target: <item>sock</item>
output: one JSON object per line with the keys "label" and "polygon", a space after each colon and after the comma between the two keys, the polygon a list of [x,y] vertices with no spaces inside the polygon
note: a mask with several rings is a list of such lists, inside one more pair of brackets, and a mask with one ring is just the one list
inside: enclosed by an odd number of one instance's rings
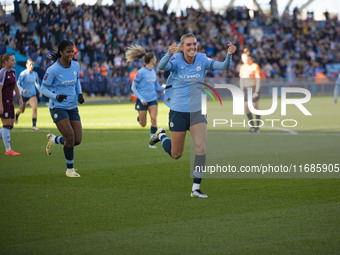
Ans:
{"label": "sock", "polygon": [[201,189],[200,188],[200,183],[193,183],[192,190],[193,191]]}
{"label": "sock", "polygon": [[260,125],[260,118],[261,116],[260,115],[256,115],[257,123],[257,127],[261,126]]}
{"label": "sock", "polygon": [[7,153],[10,149],[11,151],[10,142],[10,129],[6,127],[3,127],[2,130],[2,136],[3,142]]}
{"label": "sock", "polygon": [[2,139],[2,127],[0,130],[0,139]]}
{"label": "sock", "polygon": [[151,136],[156,133],[157,129],[157,127],[155,127],[151,126],[150,132],[150,136]]}
{"label": "sock", "polygon": [[75,167],[73,167],[74,159],[74,147],[70,147],[64,146],[64,153],[66,161],[67,169],[71,169]]}
{"label": "sock", "polygon": [[163,133],[160,137],[161,142],[162,146],[166,153],[167,152],[172,158],[171,151],[171,140],[164,134]]}
{"label": "sock", "polygon": [[254,126],[253,117],[251,113],[248,113],[247,116],[250,121],[251,127],[253,127]]}
{"label": "sock", "polygon": [[35,127],[36,126],[37,118],[32,118],[32,126]]}
{"label": "sock", "polygon": [[19,114],[16,113],[15,116],[15,120],[18,120]]}
{"label": "sock", "polygon": [[203,176],[203,172],[201,172],[201,168],[202,170],[205,166],[206,159],[206,155],[195,155],[194,167],[193,174],[193,182],[192,191],[193,191],[200,188],[200,186]]}
{"label": "sock", "polygon": [[64,138],[61,136],[56,136],[55,139],[55,143],[58,144],[64,144],[65,142]]}

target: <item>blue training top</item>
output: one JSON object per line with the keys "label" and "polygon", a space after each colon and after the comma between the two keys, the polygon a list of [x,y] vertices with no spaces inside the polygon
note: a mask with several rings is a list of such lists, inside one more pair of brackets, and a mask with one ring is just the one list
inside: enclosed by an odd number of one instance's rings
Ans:
{"label": "blue training top", "polygon": [[[23,97],[32,98],[30,97],[36,96],[36,91],[35,89],[36,87],[39,91],[39,83],[38,74],[34,71],[33,70],[30,74],[27,69],[21,72],[17,81],[18,88],[19,88]],[[24,93],[22,92],[22,90],[26,90],[28,92]]]}
{"label": "blue training top", "polygon": [[131,89],[133,92],[141,102],[150,102],[156,100],[157,100],[157,92],[155,91],[164,91],[165,88],[161,87],[157,79],[155,68],[152,68],[152,70],[150,70],[144,66],[138,70],[133,82]]}
{"label": "blue training top", "polygon": [[180,112],[196,112],[201,110],[201,95],[203,86],[198,82],[204,82],[205,74],[206,70],[226,70],[230,67],[231,55],[228,54],[224,62],[215,61],[207,57],[206,54],[201,53],[197,53],[193,64],[188,64],[184,58],[183,53],[177,53],[171,56],[167,53],[161,60],[159,64],[159,69],[171,72],[167,82],[167,88],[165,94],[165,104],[172,110]]}
{"label": "blue training top", "polygon": [[[79,78],[80,72],[80,68],[79,63],[75,61],[71,61],[70,67],[65,68],[60,64],[59,59],[47,69],[44,77],[41,90],[41,93],[50,98],[49,103],[49,109],[58,108],[66,109],[68,110],[76,108],[78,106],[77,95],[82,93]],[[56,100],[56,95],[67,95],[67,99],[64,99],[61,103]]]}

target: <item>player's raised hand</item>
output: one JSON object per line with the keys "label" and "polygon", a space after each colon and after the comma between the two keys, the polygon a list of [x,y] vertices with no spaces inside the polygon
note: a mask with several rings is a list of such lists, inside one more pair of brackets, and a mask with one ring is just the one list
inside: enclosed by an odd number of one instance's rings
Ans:
{"label": "player's raised hand", "polygon": [[236,51],[236,46],[234,45],[230,42],[229,41],[228,48],[228,54],[231,55]]}
{"label": "player's raised hand", "polygon": [[170,56],[174,54],[177,50],[177,45],[175,41],[173,44],[169,46],[169,54]]}

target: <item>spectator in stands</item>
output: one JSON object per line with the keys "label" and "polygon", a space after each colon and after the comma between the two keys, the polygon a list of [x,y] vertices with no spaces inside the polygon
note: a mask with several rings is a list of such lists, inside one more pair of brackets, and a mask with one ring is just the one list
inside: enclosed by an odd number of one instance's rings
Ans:
{"label": "spectator in stands", "polygon": [[122,87],[123,95],[127,98],[128,98],[130,93],[131,87],[131,82],[128,71],[125,71],[123,76],[122,79]]}
{"label": "spectator in stands", "polygon": [[[327,14],[327,21],[314,21],[313,14],[306,20],[299,19],[298,9],[290,16],[288,11],[277,21],[256,11],[251,19],[248,8],[242,7],[229,7],[224,14],[204,12],[190,8],[180,17],[176,17],[174,13],[166,14],[163,10],[157,11],[139,4],[126,6],[120,2],[110,6],[92,6],[84,5],[76,6],[70,1],[57,5],[53,1],[48,4],[41,2],[39,10],[35,4],[15,0],[15,15],[17,21],[21,21],[21,17],[30,13],[27,26],[19,27],[16,37],[9,40],[9,26],[4,33],[0,25],[1,41],[6,33],[7,44],[15,48],[21,53],[27,55],[27,46],[34,38],[36,51],[40,48],[40,54],[44,53],[45,49],[50,49],[60,40],[67,38],[74,37],[76,46],[81,51],[80,60],[91,66],[96,61],[107,60],[110,68],[115,68],[123,73],[127,68],[126,62],[122,61],[126,49],[126,45],[135,44],[146,46],[155,52],[156,57],[160,59],[166,53],[164,49],[168,48],[169,42],[179,37],[184,32],[191,31],[196,34],[200,47],[199,51],[204,52],[219,61],[219,55],[224,55],[223,50],[227,41],[240,41],[240,51],[247,47],[250,52],[256,56],[256,61],[262,70],[269,68],[266,72],[268,77],[314,77],[316,73],[323,72],[328,76],[326,64],[340,62],[339,21]],[[237,70],[233,68],[222,74],[234,77],[238,76]],[[232,60],[236,66],[242,61],[236,53]],[[48,68],[49,61],[42,60],[41,65],[44,69]],[[140,61],[132,64],[138,69],[144,64]],[[222,73],[207,73],[207,77],[211,76],[219,77]],[[287,75],[289,67],[292,73]],[[15,38],[17,45],[13,46]],[[20,14],[19,3],[22,8]],[[319,67],[314,63],[320,63]],[[289,59],[290,63],[285,60]]]}
{"label": "spectator in stands", "polygon": [[109,93],[112,99],[115,96],[117,96],[119,103],[121,100],[121,87],[122,79],[118,72],[115,71],[113,74],[113,75],[110,80],[110,88]]}

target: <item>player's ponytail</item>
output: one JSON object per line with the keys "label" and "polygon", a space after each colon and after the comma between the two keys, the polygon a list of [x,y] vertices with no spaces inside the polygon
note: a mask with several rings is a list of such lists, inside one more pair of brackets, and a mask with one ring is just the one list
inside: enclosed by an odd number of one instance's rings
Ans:
{"label": "player's ponytail", "polygon": [[61,57],[60,51],[64,51],[65,48],[69,46],[70,46],[74,47],[73,43],[71,41],[67,40],[65,40],[61,41],[58,45],[58,50],[54,50],[50,52],[48,57],[53,61],[54,64],[56,62],[58,58],[62,58]]}
{"label": "player's ponytail", "polygon": [[10,53],[6,53],[2,55],[0,55],[0,69],[1,69],[5,66],[5,62],[8,61],[11,56],[14,56],[14,54]]}
{"label": "player's ponytail", "polygon": [[138,59],[140,59],[144,57],[144,62],[145,64],[149,64],[150,62],[154,57],[155,56],[153,52],[147,52],[142,46],[138,45],[132,45],[128,47],[126,52],[125,55],[127,62],[132,62]]}

